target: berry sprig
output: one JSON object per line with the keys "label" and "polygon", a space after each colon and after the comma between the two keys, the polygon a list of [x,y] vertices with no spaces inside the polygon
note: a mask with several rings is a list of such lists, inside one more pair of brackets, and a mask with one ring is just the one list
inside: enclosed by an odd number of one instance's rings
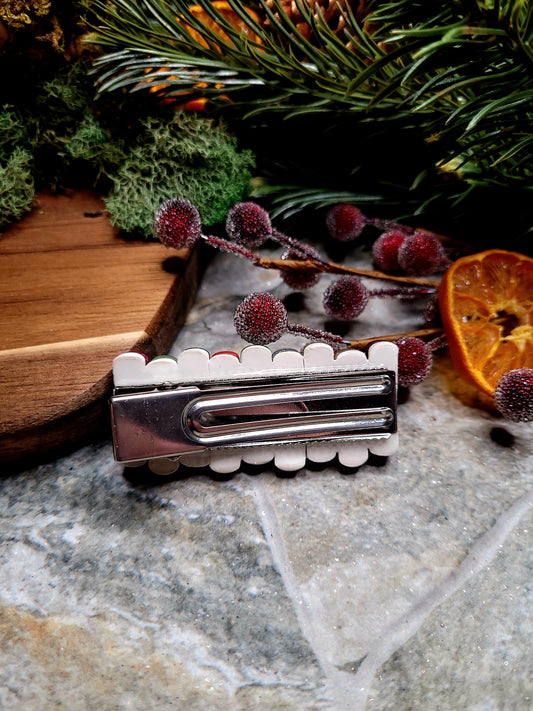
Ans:
{"label": "berry sprig", "polygon": [[323,298],[323,306],[327,315],[337,320],[349,320],[357,318],[363,311],[371,297],[398,297],[403,299],[416,297],[436,293],[436,287],[405,287],[371,290],[367,289],[360,279],[354,276],[342,276],[341,278],[331,283],[324,293]]}
{"label": "berry sprig", "polygon": [[216,236],[203,234],[200,215],[197,209],[189,200],[182,198],[172,198],[164,201],[159,207],[155,214],[153,228],[155,236],[164,244],[175,249],[190,248],[200,239],[223,251],[232,253],[255,262],[260,258],[250,250],[241,245],[233,243]]}
{"label": "berry sprig", "polygon": [[[326,314],[334,318],[345,320],[355,318],[362,312],[371,297],[415,298],[421,295],[431,295],[425,313],[426,328],[406,333],[349,341],[336,334],[288,322],[286,310],[281,300],[269,293],[253,293],[237,307],[234,318],[236,330],[243,339],[253,344],[264,345],[276,341],[286,332],[331,344],[337,352],[343,346],[350,348],[363,348],[377,341],[392,341],[398,344],[398,383],[406,388],[422,382],[432,369],[434,351],[446,346],[446,341],[438,322],[435,282],[418,278],[424,274],[430,274],[445,269],[450,263],[439,239],[430,233],[391,222],[368,218],[355,206],[343,204],[328,212],[327,225],[331,236],[343,241],[354,240],[368,223],[388,230],[375,241],[372,250],[374,261],[379,270],[357,269],[323,261],[316,249],[284,235],[273,228],[268,213],[255,203],[239,203],[228,214],[226,228],[233,241],[203,234],[200,216],[195,206],[187,199],[173,198],[162,203],[154,218],[154,233],[164,244],[176,248],[191,248],[198,240],[204,240],[213,246],[249,260],[259,267],[279,269],[285,282],[293,289],[304,289],[315,285],[322,273],[341,274],[342,278],[332,283],[324,293],[323,301]],[[508,372],[501,378],[494,392],[495,405],[505,418],[518,422],[533,422],[533,368],[522,367]],[[250,248],[262,245],[269,238],[287,246],[281,260],[265,259],[254,253]],[[408,288],[385,288],[370,290],[359,280],[360,276],[408,284]],[[435,337],[426,343],[423,338]]]}
{"label": "berry sprig", "polygon": [[336,240],[346,242],[354,241],[361,233],[366,225],[371,225],[386,231],[374,242],[373,249],[374,264],[377,268],[387,273],[404,273],[411,276],[420,276],[433,274],[446,268],[450,262],[446,254],[440,238],[432,233],[401,224],[393,221],[367,217],[357,206],[347,203],[341,203],[330,209],[326,216],[326,225],[329,235]]}
{"label": "berry sprig", "polygon": [[284,333],[288,332],[304,336],[316,341],[325,341],[337,349],[341,345],[349,343],[341,337],[335,334],[317,329],[313,329],[297,324],[289,323],[286,309],[281,300],[268,292],[250,294],[240,303],[235,312],[234,323],[237,333],[246,341],[255,345],[265,345],[279,340]]}
{"label": "berry sprig", "polygon": [[240,202],[233,206],[228,214],[226,222],[226,232],[233,241],[246,246],[255,247],[261,246],[270,238],[289,249],[295,257],[317,261],[323,261],[316,249],[282,233],[272,227],[270,217],[266,210],[255,202]]}
{"label": "berry sprig", "polygon": [[[233,238],[233,242],[217,236],[203,234],[200,215],[197,209],[189,200],[181,198],[170,198],[161,203],[154,217],[154,234],[163,244],[177,249],[190,248],[199,240],[204,240],[212,246],[221,250],[247,259],[260,267],[263,259],[249,248],[259,246],[270,238],[283,237],[282,244],[289,245],[282,256],[283,260],[305,259],[307,265],[312,260],[317,263],[324,263],[318,251],[310,246],[302,244],[272,229],[269,216],[262,208],[254,203],[239,203],[227,214],[226,231]],[[291,288],[306,289],[317,283],[320,277],[320,271],[300,269],[282,270],[282,278]]]}
{"label": "berry sprig", "polygon": [[252,293],[239,304],[234,314],[234,325],[239,336],[249,343],[256,345],[265,345],[278,341],[286,332],[306,337],[312,340],[328,342],[337,352],[343,345],[349,348],[359,348],[379,340],[395,341],[399,349],[399,364],[398,381],[400,385],[407,386],[419,383],[429,374],[433,361],[433,352],[445,345],[442,335],[427,343],[422,340],[422,336],[441,334],[441,329],[426,329],[406,334],[400,334],[378,338],[371,338],[364,341],[348,341],[333,333],[289,322],[286,310],[281,300],[268,292]]}
{"label": "berry sprig", "polygon": [[281,259],[274,260],[261,257],[248,248],[269,238],[263,233],[270,221],[267,213],[268,223],[261,211],[253,210],[249,213],[257,218],[255,222],[249,222],[246,229],[239,229],[239,211],[232,215],[231,226],[229,232],[242,240],[239,244],[216,236],[203,234],[200,216],[197,209],[189,200],[182,198],[170,198],[161,203],[154,217],[154,234],[162,243],[175,249],[190,248],[199,240],[207,241],[211,246],[247,259],[257,266],[267,269],[278,269],[286,281],[290,282],[292,274],[297,273],[300,284],[299,288],[307,288],[317,282],[321,273],[346,274],[353,274],[366,277],[422,286],[434,286],[433,282],[411,277],[390,275],[374,270],[356,269],[320,260],[315,249],[306,245],[307,254],[303,260],[293,258],[295,254],[300,255],[301,249],[294,246],[292,238],[287,251]]}
{"label": "berry sprig", "polygon": [[390,220],[385,220],[378,218],[371,218],[367,216],[356,206],[350,203],[339,203],[330,209],[326,216],[326,225],[329,235],[334,239],[343,242],[349,242],[354,240],[359,237],[366,225],[371,225],[384,230],[396,230],[401,232],[404,236],[414,231],[414,228],[409,227]]}

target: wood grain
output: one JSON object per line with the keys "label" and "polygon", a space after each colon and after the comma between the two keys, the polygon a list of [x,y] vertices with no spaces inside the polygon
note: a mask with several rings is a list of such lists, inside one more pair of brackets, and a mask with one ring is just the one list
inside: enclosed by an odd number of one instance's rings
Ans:
{"label": "wood grain", "polygon": [[0,462],[41,461],[105,430],[107,426],[107,398],[111,383],[111,365],[114,357],[125,350],[140,350],[152,356],[166,352],[176,336],[196,293],[204,260],[198,250],[170,251],[159,243],[123,240],[118,238],[106,218],[101,200],[90,192],[76,191],[60,196],[41,194],[37,206],[29,216],[9,229],[0,241]]}

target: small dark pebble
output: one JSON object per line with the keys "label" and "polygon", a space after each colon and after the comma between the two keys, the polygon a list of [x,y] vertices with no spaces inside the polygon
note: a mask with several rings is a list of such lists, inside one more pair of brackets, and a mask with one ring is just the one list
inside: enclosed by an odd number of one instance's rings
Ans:
{"label": "small dark pebble", "polygon": [[490,432],[490,437],[492,441],[501,446],[506,448],[512,447],[515,441],[515,438],[513,434],[503,427],[493,427]]}

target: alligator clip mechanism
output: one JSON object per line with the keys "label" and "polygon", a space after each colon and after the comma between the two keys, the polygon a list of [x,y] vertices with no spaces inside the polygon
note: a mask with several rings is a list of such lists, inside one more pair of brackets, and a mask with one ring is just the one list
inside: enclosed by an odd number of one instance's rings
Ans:
{"label": "alligator clip mechanism", "polygon": [[171,474],[182,463],[188,466],[209,466],[217,473],[229,473],[238,470],[242,462],[261,465],[272,461],[277,468],[286,471],[295,471],[305,466],[306,460],[325,464],[337,457],[341,466],[356,467],[364,463],[370,453],[386,456],[394,453],[398,446],[396,409],[397,399],[397,345],[378,341],[369,348],[368,356],[361,351],[347,350],[335,356],[332,347],[323,343],[309,344],[303,351],[285,350],[274,353],[264,346],[247,346],[240,354],[221,352],[210,357],[207,351],[197,348],[185,350],[177,358],[162,356],[147,362],[143,355],[130,352],[118,356],[113,362],[114,390],[110,403],[115,455],[116,461],[135,466],[147,462],[154,473]]}

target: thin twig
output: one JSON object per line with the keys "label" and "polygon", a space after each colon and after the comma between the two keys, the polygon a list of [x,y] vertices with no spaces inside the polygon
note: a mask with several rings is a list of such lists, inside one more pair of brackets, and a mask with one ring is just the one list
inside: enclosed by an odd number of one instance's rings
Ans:
{"label": "thin twig", "polygon": [[444,331],[440,328],[428,328],[402,333],[356,340],[349,342],[348,348],[358,349],[365,348],[371,343],[379,341],[390,341],[394,342],[405,337],[412,337],[425,338],[431,336],[441,336]]}
{"label": "thin twig", "polygon": [[324,273],[341,274],[350,274],[364,277],[414,285],[435,288],[438,283],[430,280],[406,276],[397,276],[391,275],[375,270],[367,270],[344,266],[333,262],[326,263],[309,260],[294,260],[272,259],[259,257],[254,263],[258,266],[267,269],[278,269],[282,271],[316,271]]}

